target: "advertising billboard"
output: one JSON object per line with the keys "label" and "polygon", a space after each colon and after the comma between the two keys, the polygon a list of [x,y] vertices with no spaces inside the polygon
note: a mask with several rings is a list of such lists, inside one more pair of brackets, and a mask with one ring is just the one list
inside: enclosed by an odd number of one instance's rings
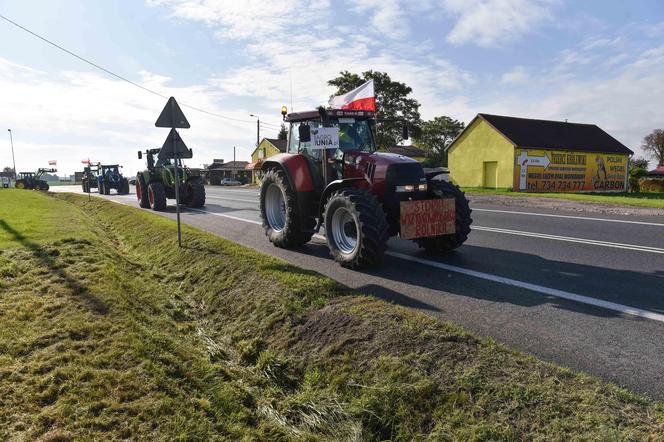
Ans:
{"label": "advertising billboard", "polygon": [[533,149],[515,149],[514,190],[526,192],[622,192],[626,191],[628,167],[628,155],[623,155],[583,152],[543,150]]}

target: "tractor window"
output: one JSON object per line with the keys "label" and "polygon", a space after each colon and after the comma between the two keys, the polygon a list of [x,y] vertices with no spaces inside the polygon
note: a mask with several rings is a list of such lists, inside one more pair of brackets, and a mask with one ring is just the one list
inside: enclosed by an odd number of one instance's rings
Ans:
{"label": "tractor window", "polygon": [[[375,150],[371,128],[368,120],[360,120],[349,118],[350,119],[332,120],[331,126],[339,128],[339,138],[340,150],[345,151],[359,150],[362,151],[371,151]],[[319,153],[311,149],[311,143],[300,143],[298,127],[302,123],[296,122],[291,124],[291,131],[289,141],[289,152],[294,153],[300,152],[308,154],[315,157],[319,157]],[[321,126],[320,121],[309,121],[310,128],[316,128]]]}

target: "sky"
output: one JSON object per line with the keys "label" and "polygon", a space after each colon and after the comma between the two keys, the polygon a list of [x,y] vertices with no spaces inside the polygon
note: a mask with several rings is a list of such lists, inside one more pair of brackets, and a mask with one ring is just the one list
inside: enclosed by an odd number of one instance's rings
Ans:
{"label": "sky", "polygon": [[[0,14],[97,64],[162,95],[175,96],[192,126],[180,134],[194,152],[191,167],[211,163],[213,157],[231,161],[235,145],[237,160],[249,160],[256,141],[256,114],[262,120],[261,137],[277,137],[281,105],[300,110],[325,104],[334,90],[326,84],[341,71],[377,70],[411,86],[424,120],[443,115],[468,122],[479,112],[597,124],[642,157],[641,140],[655,128],[664,128],[664,3],[660,0],[424,0],[418,1],[396,0],[243,0],[0,0]],[[123,165],[128,176],[144,166],[135,153],[140,149],[162,146],[169,130],[153,126],[167,100],[106,74],[0,19],[0,121],[13,133],[17,170],[26,171],[48,166],[48,160],[57,160],[59,171],[68,174],[81,169],[83,159]],[[11,166],[9,132],[0,131],[0,167]]]}

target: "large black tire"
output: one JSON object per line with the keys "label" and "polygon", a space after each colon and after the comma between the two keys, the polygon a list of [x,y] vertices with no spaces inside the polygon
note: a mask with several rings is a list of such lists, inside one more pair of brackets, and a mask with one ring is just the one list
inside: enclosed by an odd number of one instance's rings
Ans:
{"label": "large black tire", "polygon": [[118,194],[122,194],[124,195],[129,193],[129,182],[127,178],[123,178],[118,189]]}
{"label": "large black tire", "polygon": [[48,183],[42,180],[38,180],[36,184],[36,189],[42,191],[48,191],[50,187]]}
{"label": "large black tire", "polygon": [[455,220],[455,234],[443,235],[433,237],[419,238],[414,240],[419,246],[429,252],[438,253],[455,249],[462,245],[467,239],[471,229],[472,220],[471,215],[472,211],[466,198],[464,193],[455,185],[445,181],[429,181],[429,196],[432,198],[454,198],[456,215]]}
{"label": "large black tire", "polygon": [[164,187],[162,183],[158,182],[148,184],[148,199],[150,203],[150,207],[155,211],[162,211],[166,209],[167,205],[167,201]]}
{"label": "large black tire", "polygon": [[187,182],[187,186],[188,198],[186,204],[190,207],[195,208],[199,208],[204,207],[205,203],[206,196],[205,189],[203,182],[200,178],[191,179]]}
{"label": "large black tire", "polygon": [[99,186],[100,194],[109,195],[110,195],[110,192],[111,188],[109,184],[110,183],[102,182],[104,183],[100,183]]}
{"label": "large black tire", "polygon": [[389,227],[385,213],[380,202],[367,190],[356,188],[347,188],[335,192],[326,203],[324,218],[326,237],[331,254],[336,262],[344,267],[355,269],[370,267],[380,263],[383,257],[389,237]]}
{"label": "large black tire", "polygon": [[15,188],[18,189],[26,189],[27,187],[27,186],[24,180],[20,179],[15,182]]}
{"label": "large black tire", "polygon": [[137,175],[136,184],[136,192],[137,198],[139,205],[139,207],[144,208],[149,208],[150,206],[148,194],[148,187],[140,171]]}
{"label": "large black tire", "polygon": [[[311,240],[313,232],[302,231],[301,223],[298,208],[296,192],[291,188],[282,170],[273,169],[266,172],[261,184],[260,193],[260,214],[265,234],[276,247],[287,248],[305,244]],[[281,206],[281,210],[277,210],[277,206]]]}
{"label": "large black tire", "polygon": [[81,187],[82,187],[82,191],[85,193],[87,193],[88,192],[87,187],[87,182],[85,181],[83,181]]}

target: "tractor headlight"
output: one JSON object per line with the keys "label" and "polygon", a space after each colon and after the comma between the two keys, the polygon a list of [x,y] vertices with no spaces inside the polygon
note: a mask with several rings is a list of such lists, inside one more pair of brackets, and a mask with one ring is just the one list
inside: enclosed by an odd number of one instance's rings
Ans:
{"label": "tractor headlight", "polygon": [[424,183],[423,184],[419,184],[403,185],[396,186],[396,192],[401,193],[405,193],[418,191],[422,192],[423,191],[427,191],[427,185],[428,184]]}

